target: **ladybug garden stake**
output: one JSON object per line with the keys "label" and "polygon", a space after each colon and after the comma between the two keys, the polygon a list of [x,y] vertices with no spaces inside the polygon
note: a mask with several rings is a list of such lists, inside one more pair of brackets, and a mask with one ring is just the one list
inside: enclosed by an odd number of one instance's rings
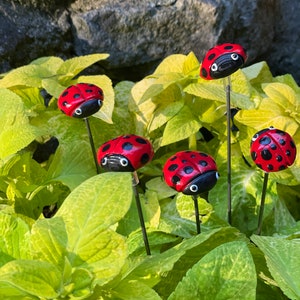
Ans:
{"label": "ladybug garden stake", "polygon": [[97,156],[98,162],[106,171],[125,172],[133,172],[133,186],[136,202],[145,248],[147,255],[151,255],[143,214],[138,191],[137,190],[137,186],[139,182],[136,170],[140,168],[152,160],[154,153],[151,143],[146,139],[140,136],[132,134],[120,136],[105,143],[98,149]]}
{"label": "ladybug garden stake", "polygon": [[[247,58],[247,55],[245,50],[241,45],[237,44],[227,43],[223,43],[225,44],[218,45],[208,50],[202,62],[200,72],[201,77],[207,80],[219,79],[224,78],[226,97],[227,123],[227,176],[228,186],[227,190],[228,206],[228,221],[231,225],[231,115],[230,92],[231,88],[230,79],[230,75],[237,71],[237,70],[243,66]],[[227,82],[226,84],[225,78],[227,78]]]}
{"label": "ladybug garden stake", "polygon": [[199,234],[201,231],[197,196],[210,190],[214,187],[219,177],[216,164],[213,158],[206,153],[195,151],[181,151],[178,152],[167,160],[163,168],[163,174],[165,182],[171,187],[177,191],[187,195],[192,195],[194,201],[197,233]]}
{"label": "ladybug garden stake", "polygon": [[104,99],[103,90],[97,86],[93,84],[82,83],[78,83],[78,84],[70,86],[62,92],[58,99],[58,106],[62,112],[71,117],[84,119],[86,124],[88,134],[91,147],[93,154],[94,159],[97,173],[99,173],[99,169],[96,158],[96,154],[92,135],[89,123],[88,117],[100,110]]}
{"label": "ladybug garden stake", "polygon": [[250,147],[251,147],[251,156],[255,164],[261,169],[265,172],[261,200],[258,222],[257,234],[261,234],[264,207],[268,178],[270,172],[277,172],[286,169],[294,163],[296,156],[296,147],[294,142],[291,136],[286,132],[270,127],[271,128],[264,129],[258,132],[253,136]]}

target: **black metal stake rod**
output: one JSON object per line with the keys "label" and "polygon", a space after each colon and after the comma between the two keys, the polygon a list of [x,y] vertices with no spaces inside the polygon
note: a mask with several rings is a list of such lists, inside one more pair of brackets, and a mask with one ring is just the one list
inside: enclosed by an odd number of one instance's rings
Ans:
{"label": "black metal stake rod", "polygon": [[88,118],[84,118],[88,134],[89,138],[89,143],[90,141],[91,148],[93,155],[95,165],[96,169],[96,173],[99,174],[100,172],[100,170],[97,160],[96,152],[94,144],[93,137],[92,135],[90,126]]}
{"label": "black metal stake rod", "polygon": [[231,213],[232,208],[231,195],[231,113],[230,92],[230,87],[231,85],[230,80],[230,76],[227,77],[227,82],[225,90],[226,92],[226,100],[227,120],[227,199],[228,203],[227,210],[228,208],[227,214],[228,222],[231,226],[232,220],[232,215],[231,217],[232,211]]}
{"label": "black metal stake rod", "polygon": [[140,223],[141,228],[146,252],[147,255],[151,255],[151,253],[148,238],[144,220],[141,204],[139,194],[137,189],[138,181],[139,183],[138,178],[135,170],[133,173],[133,189],[135,197]]}
{"label": "black metal stake rod", "polygon": [[201,233],[201,229],[200,225],[201,223],[199,215],[198,200],[198,199],[197,195],[193,195],[192,197],[194,202],[195,213],[196,225],[197,230],[197,234],[200,234]]}
{"label": "black metal stake rod", "polygon": [[265,198],[267,189],[267,185],[268,181],[269,173],[265,172],[264,177],[264,179],[262,191],[261,200],[259,212],[258,225],[257,231],[257,235],[260,235],[261,233],[263,221],[264,206],[265,202]]}

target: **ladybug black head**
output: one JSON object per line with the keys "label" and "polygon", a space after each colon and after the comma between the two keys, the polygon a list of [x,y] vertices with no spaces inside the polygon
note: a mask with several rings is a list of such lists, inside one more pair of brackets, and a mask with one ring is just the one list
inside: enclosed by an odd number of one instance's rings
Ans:
{"label": "ladybug black head", "polygon": [[216,171],[208,171],[194,178],[185,188],[182,192],[187,195],[198,195],[202,193],[206,192],[212,189],[215,185],[216,184],[219,177],[219,173]]}
{"label": "ladybug black head", "polygon": [[124,156],[119,154],[115,154],[111,155],[107,155],[102,158],[100,162],[101,166],[107,171],[120,172],[133,172],[134,170],[133,166],[132,165],[128,159]]}

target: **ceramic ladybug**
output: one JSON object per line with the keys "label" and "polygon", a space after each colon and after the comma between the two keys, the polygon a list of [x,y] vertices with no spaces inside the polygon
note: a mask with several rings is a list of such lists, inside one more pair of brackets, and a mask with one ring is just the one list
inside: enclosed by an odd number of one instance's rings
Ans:
{"label": "ceramic ladybug", "polygon": [[200,76],[205,79],[209,80],[223,78],[229,76],[243,66],[247,58],[246,50],[238,44],[226,43],[224,44],[218,45],[208,50],[202,62],[200,72]]}
{"label": "ceramic ladybug", "polygon": [[101,108],[104,98],[102,89],[97,86],[93,84],[82,83],[78,83],[78,84],[70,86],[62,92],[58,99],[58,106],[61,110],[63,112],[67,115],[71,117],[80,118],[84,118],[88,117],[97,112]]}
{"label": "ceramic ladybug", "polygon": [[118,137],[107,142],[102,145],[98,150],[97,156],[98,162],[105,170],[110,171],[132,172],[138,169],[143,166],[147,163],[153,158],[154,152],[151,143],[146,139],[137,135],[131,134]]}
{"label": "ceramic ladybug", "polygon": [[256,165],[260,168],[266,172],[275,172],[286,169],[288,166],[292,165],[295,160],[296,156],[296,147],[294,142],[291,136],[286,132],[270,127],[271,128],[264,129],[256,133],[253,137],[251,143],[251,156]]}
{"label": "ceramic ladybug", "polygon": [[205,153],[196,151],[180,151],[175,154],[168,159],[164,166],[163,171],[164,179],[167,184],[171,187],[180,192],[187,195],[197,195],[208,191],[214,187],[219,177],[216,164],[213,158],[209,155]]}

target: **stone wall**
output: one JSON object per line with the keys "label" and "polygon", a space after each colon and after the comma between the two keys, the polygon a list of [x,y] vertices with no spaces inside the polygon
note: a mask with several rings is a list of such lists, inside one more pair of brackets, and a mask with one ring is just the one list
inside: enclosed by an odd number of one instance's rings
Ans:
{"label": "stone wall", "polygon": [[110,54],[109,60],[94,67],[93,71],[106,74],[116,81],[126,79],[137,80],[153,71],[156,65],[166,56],[176,53],[188,54],[192,50],[201,61],[206,51],[217,43],[228,42],[241,43],[248,51],[248,64],[263,60],[268,62],[274,75],[289,73],[300,83],[299,59],[300,55],[300,1],[290,0],[128,0],[44,0],[0,0],[0,73],[25,64],[39,57],[53,55],[65,58],[97,52]]}

